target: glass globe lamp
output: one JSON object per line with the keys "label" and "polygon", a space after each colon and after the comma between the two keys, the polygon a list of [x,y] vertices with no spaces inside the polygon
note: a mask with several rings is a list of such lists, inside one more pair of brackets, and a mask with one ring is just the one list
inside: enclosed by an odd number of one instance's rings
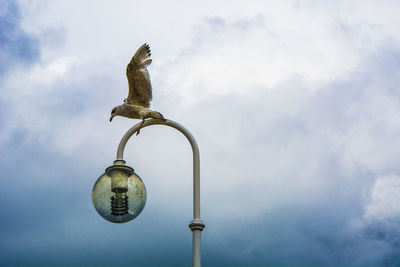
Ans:
{"label": "glass globe lamp", "polygon": [[92,192],[92,201],[95,208],[100,215],[105,219],[111,222],[118,223],[124,223],[130,221],[138,216],[145,206],[147,196],[146,195],[146,188],[140,177],[134,173],[134,171],[131,167],[124,165],[126,161],[119,160],[115,161],[113,166],[108,167],[103,174],[99,177],[94,185]]}

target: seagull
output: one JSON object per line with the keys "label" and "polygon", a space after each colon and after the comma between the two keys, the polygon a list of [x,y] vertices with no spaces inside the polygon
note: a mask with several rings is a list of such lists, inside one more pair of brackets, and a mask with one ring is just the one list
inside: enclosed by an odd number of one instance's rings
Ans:
{"label": "seagull", "polygon": [[166,120],[161,113],[149,109],[152,98],[152,88],[149,73],[146,67],[151,64],[152,60],[150,59],[151,53],[149,45],[145,43],[138,49],[127,66],[126,73],[129,86],[129,92],[128,96],[124,101],[124,103],[113,108],[111,112],[110,123],[115,116],[121,116],[136,119],[141,119],[142,121],[137,132],[137,136],[140,132],[140,130],[144,123],[146,118],[161,119]]}

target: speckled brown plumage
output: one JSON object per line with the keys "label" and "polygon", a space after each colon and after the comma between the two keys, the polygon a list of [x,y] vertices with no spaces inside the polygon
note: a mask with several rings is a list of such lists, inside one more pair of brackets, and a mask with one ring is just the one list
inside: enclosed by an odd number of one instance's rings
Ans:
{"label": "speckled brown plumage", "polygon": [[112,109],[111,113],[110,122],[116,116],[121,116],[136,119],[142,119],[142,124],[146,118],[164,119],[163,115],[160,113],[149,109],[152,98],[152,88],[148,71],[147,70],[147,66],[151,64],[152,60],[150,58],[151,54],[149,45],[145,43],[138,49],[127,66],[126,74],[128,79],[129,89],[129,93],[123,104],[117,106]]}

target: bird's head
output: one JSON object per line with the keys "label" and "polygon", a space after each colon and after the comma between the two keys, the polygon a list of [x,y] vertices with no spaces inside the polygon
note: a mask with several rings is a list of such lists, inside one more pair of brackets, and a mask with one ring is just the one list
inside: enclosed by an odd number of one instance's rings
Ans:
{"label": "bird's head", "polygon": [[121,106],[117,106],[113,108],[111,112],[110,123],[114,117],[120,114],[121,110]]}

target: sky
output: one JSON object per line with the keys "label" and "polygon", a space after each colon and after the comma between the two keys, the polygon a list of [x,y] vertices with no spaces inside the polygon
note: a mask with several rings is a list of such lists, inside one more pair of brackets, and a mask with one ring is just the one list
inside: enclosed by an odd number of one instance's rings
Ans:
{"label": "sky", "polygon": [[117,266],[129,264],[135,266],[191,266],[191,233],[187,225],[192,218],[192,155],[188,141],[176,130],[161,126],[147,127],[129,141],[124,156],[127,162],[143,180],[147,189],[147,203],[141,214],[128,224],[113,224],[100,217],[92,205],[91,194],[94,183],[115,158],[118,143],[125,132],[139,121],[118,117],[109,123],[110,110],[121,103],[129,91],[124,69],[138,47],[147,42],[151,46],[153,63],[148,67],[153,87],[152,108],[189,129],[196,139],[201,153],[201,217],[206,225],[202,235],[202,263],[207,266],[400,266],[400,204],[400,125],[400,1],[315,1],[311,0],[263,1],[132,1],[0,0],[0,266]]}

